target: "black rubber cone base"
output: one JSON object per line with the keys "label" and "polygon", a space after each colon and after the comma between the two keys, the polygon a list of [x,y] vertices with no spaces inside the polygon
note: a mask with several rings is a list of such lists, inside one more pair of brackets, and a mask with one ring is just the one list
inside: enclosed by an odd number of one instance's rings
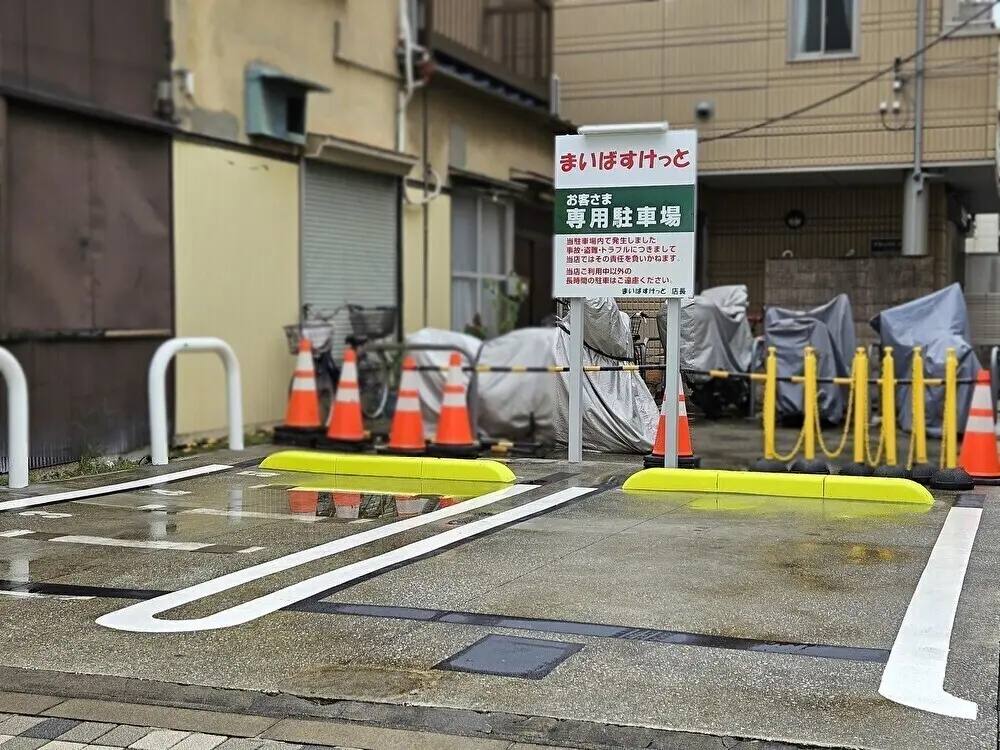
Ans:
{"label": "black rubber cone base", "polygon": [[[657,455],[652,453],[645,456],[643,460],[643,464],[644,468],[663,468],[665,459],[664,455]],[[701,460],[699,456],[680,456],[677,460],[677,468],[700,468]]]}
{"label": "black rubber cone base", "polygon": [[953,491],[968,491],[975,488],[975,483],[972,478],[964,469],[958,468],[946,468],[935,471],[929,483],[930,488],[938,490]]}
{"label": "black rubber cone base", "polygon": [[864,463],[850,463],[840,468],[838,474],[842,476],[865,477],[869,477],[874,475],[874,468]]}
{"label": "black rubber cone base", "polygon": [[929,464],[917,464],[910,470],[910,478],[914,481],[925,486],[929,484],[937,468]]}
{"label": "black rubber cone base", "polygon": [[809,459],[800,458],[790,465],[789,471],[793,473],[807,474],[826,475],[831,473],[828,465],[824,460],[818,459]]}
{"label": "black rubber cone base", "polygon": [[427,452],[427,456],[442,458],[477,458],[483,450],[483,446],[479,443],[474,443],[466,445],[444,445],[432,443],[428,445]]}
{"label": "black rubber cone base", "polygon": [[357,453],[371,450],[373,445],[371,438],[366,438],[359,441],[350,441],[334,439],[324,436],[317,443],[317,448],[331,451]]}
{"label": "black rubber cone base", "polygon": [[775,473],[788,473],[788,467],[786,463],[776,459],[760,458],[751,463],[750,470],[754,472]]}
{"label": "black rubber cone base", "polygon": [[876,478],[891,478],[908,479],[910,475],[904,466],[897,465],[893,466],[884,465],[876,467],[872,476]]}
{"label": "black rubber cone base", "polygon": [[323,437],[324,432],[323,428],[306,428],[290,427],[282,425],[275,428],[273,436],[273,443],[277,445],[282,445],[311,448],[315,446],[318,440]]}
{"label": "black rubber cone base", "polygon": [[383,445],[376,448],[376,452],[380,454],[404,457],[422,457],[427,455],[427,450],[426,446],[422,449],[411,449],[395,448],[387,445]]}

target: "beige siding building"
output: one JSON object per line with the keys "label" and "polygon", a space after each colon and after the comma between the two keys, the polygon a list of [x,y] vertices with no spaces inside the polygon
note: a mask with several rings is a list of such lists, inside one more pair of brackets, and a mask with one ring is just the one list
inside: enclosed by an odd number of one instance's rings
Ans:
{"label": "beige siding building", "polygon": [[[303,304],[329,312],[347,303],[398,308],[393,336],[428,326],[462,329],[478,316],[489,326],[496,318],[493,290],[515,271],[527,277],[540,272],[524,314],[536,320],[551,311],[551,202],[553,135],[566,126],[550,114],[552,23],[549,3],[496,3],[489,0],[294,0],[172,0],[170,6],[174,56],[167,100],[181,133],[174,154],[178,335],[218,336],[232,343],[245,368],[244,403],[249,425],[280,422],[294,358],[287,351],[282,325],[294,323]],[[175,430],[180,434],[214,432],[224,427],[223,380],[212,362],[191,361],[178,367]],[[335,319],[338,341],[351,331],[347,314]]]}
{"label": "beige siding building", "polygon": [[[853,302],[859,323],[882,307],[960,277],[963,238],[971,214],[997,212],[997,34],[989,1],[926,0],[924,74],[918,76],[918,0],[715,0],[614,3],[597,0],[561,0],[556,15],[556,70],[561,82],[561,113],[578,124],[664,120],[679,128],[700,129],[699,286],[747,283],[754,313],[769,305],[804,306],[825,302],[848,281],[866,291]],[[912,261],[920,283],[908,290],[870,277],[870,258],[904,254],[927,257]],[[913,178],[916,158],[921,159],[922,191]],[[767,272],[776,263],[787,263],[780,274]],[[920,82],[924,105],[920,118]]]}

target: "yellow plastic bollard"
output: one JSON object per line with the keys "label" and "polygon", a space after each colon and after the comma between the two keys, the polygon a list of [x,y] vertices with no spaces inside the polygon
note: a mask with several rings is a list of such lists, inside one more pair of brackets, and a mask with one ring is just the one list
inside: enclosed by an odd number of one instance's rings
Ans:
{"label": "yellow plastic bollard", "polygon": [[768,355],[765,362],[765,383],[762,418],[763,438],[763,458],[757,460],[751,467],[753,471],[770,472],[787,472],[787,464],[778,458],[776,447],[777,375],[777,366],[776,347],[772,346],[768,348]]}
{"label": "yellow plastic bollard", "polygon": [[958,359],[954,348],[949,348],[946,353],[945,372],[945,397],[943,419],[941,467],[932,476],[930,483],[932,489],[956,491],[968,491],[974,489],[975,485],[969,474],[963,469],[957,466],[958,447],[957,430],[958,419],[957,410],[957,388]]}
{"label": "yellow plastic bollard", "polygon": [[816,459],[816,412],[818,404],[817,363],[814,347],[806,347],[804,357],[803,410],[803,458],[796,460],[789,469],[795,473],[818,474],[830,474],[829,467],[825,461]]}
{"label": "yellow plastic bollard", "polygon": [[887,478],[908,478],[908,473],[905,466],[899,466],[897,459],[897,434],[896,405],[895,401],[896,391],[895,365],[892,347],[885,347],[882,364],[881,383],[881,405],[880,412],[885,454],[885,466],[876,467],[873,476]]}
{"label": "yellow plastic bollard", "polygon": [[910,469],[911,479],[925,485],[929,483],[934,473],[934,467],[928,463],[926,437],[925,392],[926,394],[924,363],[922,348],[918,346],[913,349],[911,373],[911,425],[912,465]]}
{"label": "yellow plastic bollard", "polygon": [[856,349],[853,367],[854,377],[853,390],[853,425],[854,429],[853,448],[853,462],[842,467],[839,474],[847,476],[872,476],[874,469],[866,462],[866,443],[868,439],[868,425],[869,365],[867,350],[861,346]]}

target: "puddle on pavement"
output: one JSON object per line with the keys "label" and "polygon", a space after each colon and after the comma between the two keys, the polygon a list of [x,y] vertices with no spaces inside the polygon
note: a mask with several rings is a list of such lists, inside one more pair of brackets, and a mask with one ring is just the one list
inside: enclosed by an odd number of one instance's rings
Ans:
{"label": "puddle on pavement", "polygon": [[713,494],[699,495],[684,507],[691,510],[741,515],[788,515],[807,516],[831,520],[883,520],[889,522],[902,522],[928,513],[933,506],[906,503],[794,498]]}
{"label": "puddle on pavement", "polygon": [[503,488],[508,485],[471,482],[409,480],[390,480],[360,477],[329,477],[323,480],[307,482],[286,489],[288,512],[294,516],[328,518],[342,521],[404,519],[432,512]]}

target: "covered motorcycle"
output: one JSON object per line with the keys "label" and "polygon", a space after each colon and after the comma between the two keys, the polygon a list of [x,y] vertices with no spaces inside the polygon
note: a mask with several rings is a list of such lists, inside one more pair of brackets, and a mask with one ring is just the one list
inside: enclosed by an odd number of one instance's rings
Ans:
{"label": "covered motorcycle", "polygon": [[[752,364],[753,336],[747,319],[748,293],[745,284],[708,288],[699,295],[681,301],[679,340],[680,344],[680,366],[690,391],[690,400],[709,418],[719,417],[726,410],[747,411],[749,404],[749,383],[746,379],[728,378],[714,378],[689,371],[723,370],[729,372],[748,372]],[[657,327],[660,340],[666,350],[666,336],[669,323],[668,305],[664,303],[657,315]]]}
{"label": "covered motorcycle", "polygon": [[[855,326],[849,299],[846,294],[840,294],[824,305],[808,311],[796,311],[779,308],[768,308],[765,314],[764,351],[773,346],[776,350],[778,376],[777,393],[777,418],[783,421],[793,421],[803,417],[804,399],[804,386],[799,383],[793,383],[783,379],[804,375],[804,355],[807,345],[814,349],[817,359],[817,376],[821,381],[849,377],[856,344]],[[845,418],[849,390],[830,381],[818,385],[818,407],[821,421],[831,424],[841,424]]]}
{"label": "covered motorcycle", "polygon": [[[970,324],[963,293],[959,284],[955,283],[941,290],[884,311],[869,322],[879,335],[883,347],[892,346],[896,379],[907,380],[911,379],[913,347],[922,347],[925,378],[943,378],[945,374],[945,362],[948,348],[954,348],[958,359],[958,380],[974,381],[981,366],[973,348]],[[928,434],[934,437],[941,436],[943,422],[944,388],[937,387],[925,389],[925,419]],[[896,410],[899,427],[908,432],[912,427],[911,400],[912,388],[907,384],[900,384],[896,391]],[[963,432],[972,397],[972,386],[964,384],[957,387],[958,431]]]}

